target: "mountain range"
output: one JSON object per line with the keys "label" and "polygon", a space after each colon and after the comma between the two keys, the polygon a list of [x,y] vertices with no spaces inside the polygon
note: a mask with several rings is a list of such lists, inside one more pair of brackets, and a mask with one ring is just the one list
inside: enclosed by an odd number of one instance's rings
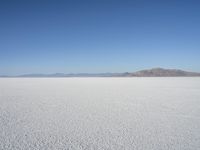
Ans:
{"label": "mountain range", "polygon": [[0,76],[1,77],[193,77],[200,76],[200,73],[194,72],[190,72],[177,69],[173,69],[155,68],[151,68],[153,69],[148,69],[135,72],[116,73],[79,73],[75,74],[73,73],[67,74],[63,73],[45,74],[27,74],[15,76]]}
{"label": "mountain range", "polygon": [[178,76],[182,77],[180,76],[186,77],[184,76],[188,77],[186,76],[190,77],[195,76],[200,76],[200,73],[194,72],[190,72],[177,69],[170,69],[156,68],[152,68],[154,69],[143,70],[131,73],[128,73],[127,76],[145,77],[177,77],[175,76],[179,77]]}

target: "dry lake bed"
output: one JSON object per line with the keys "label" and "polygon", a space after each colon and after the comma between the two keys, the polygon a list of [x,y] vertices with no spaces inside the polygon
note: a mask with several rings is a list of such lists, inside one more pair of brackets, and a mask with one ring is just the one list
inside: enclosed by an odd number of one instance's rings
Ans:
{"label": "dry lake bed", "polygon": [[133,78],[0,78],[0,150],[85,150],[200,150],[200,78],[184,77],[177,78],[173,77],[169,78],[138,78]]}

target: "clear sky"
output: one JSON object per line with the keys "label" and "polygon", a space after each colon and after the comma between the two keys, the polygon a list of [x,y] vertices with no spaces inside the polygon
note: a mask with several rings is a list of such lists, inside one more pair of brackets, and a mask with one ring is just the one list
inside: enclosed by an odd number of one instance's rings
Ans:
{"label": "clear sky", "polygon": [[90,73],[107,72],[128,72],[149,68],[156,67],[175,68],[193,71],[200,71],[200,0],[117,0],[22,0],[0,0],[0,75],[11,75],[29,73],[54,73],[58,72],[69,73],[75,73],[86,72]]}

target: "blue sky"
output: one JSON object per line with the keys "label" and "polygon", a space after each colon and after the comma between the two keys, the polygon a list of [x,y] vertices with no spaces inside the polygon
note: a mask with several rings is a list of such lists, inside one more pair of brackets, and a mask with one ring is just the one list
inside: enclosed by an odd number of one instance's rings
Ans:
{"label": "blue sky", "polygon": [[142,69],[155,67],[176,68],[194,71],[200,71],[200,2],[197,0],[137,0],[77,0],[23,0],[0,0],[0,74],[11,75],[29,73],[53,73],[57,72],[70,73],[86,72],[90,73],[107,72],[119,72],[134,71]]}

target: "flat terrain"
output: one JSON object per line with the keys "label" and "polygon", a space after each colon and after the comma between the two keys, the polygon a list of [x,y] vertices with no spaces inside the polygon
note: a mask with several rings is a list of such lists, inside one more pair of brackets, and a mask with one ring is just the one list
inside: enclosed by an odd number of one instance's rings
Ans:
{"label": "flat terrain", "polygon": [[192,78],[189,77],[175,78],[170,78],[0,78],[0,149],[5,150],[60,150],[64,149],[81,150],[88,150],[92,149],[97,150],[167,150],[199,150],[200,146],[200,77]]}

